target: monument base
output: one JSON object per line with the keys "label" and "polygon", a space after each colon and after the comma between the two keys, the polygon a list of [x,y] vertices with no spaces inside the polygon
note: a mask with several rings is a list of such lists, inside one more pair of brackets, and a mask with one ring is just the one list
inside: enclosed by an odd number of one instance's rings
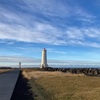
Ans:
{"label": "monument base", "polygon": [[47,64],[45,65],[46,64],[42,64],[40,68],[47,68],[49,66]]}

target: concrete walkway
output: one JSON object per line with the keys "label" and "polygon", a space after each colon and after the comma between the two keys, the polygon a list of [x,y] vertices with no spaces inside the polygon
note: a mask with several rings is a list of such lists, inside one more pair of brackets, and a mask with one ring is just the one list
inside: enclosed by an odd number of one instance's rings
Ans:
{"label": "concrete walkway", "polygon": [[1,74],[0,75],[0,100],[10,100],[14,89],[16,83],[19,75],[20,70],[18,69],[16,70],[15,70]]}

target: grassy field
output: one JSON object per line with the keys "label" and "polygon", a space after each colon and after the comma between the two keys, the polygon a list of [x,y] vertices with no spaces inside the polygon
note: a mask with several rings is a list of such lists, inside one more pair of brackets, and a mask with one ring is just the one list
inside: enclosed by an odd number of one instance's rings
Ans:
{"label": "grassy field", "polygon": [[69,73],[55,72],[36,71],[34,71],[30,70],[32,71],[25,70],[27,71],[23,71],[23,75],[28,79],[29,79],[29,84],[31,85],[33,94],[35,100],[100,100],[100,77],[96,77],[86,76],[82,74],[73,74]]}
{"label": "grassy field", "polygon": [[0,69],[0,73],[8,72],[9,71],[13,69]]}

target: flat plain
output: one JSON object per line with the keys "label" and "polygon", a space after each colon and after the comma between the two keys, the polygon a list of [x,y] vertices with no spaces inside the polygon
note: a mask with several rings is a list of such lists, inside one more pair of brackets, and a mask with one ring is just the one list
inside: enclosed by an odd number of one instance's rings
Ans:
{"label": "flat plain", "polygon": [[24,77],[28,79],[29,81],[29,85],[31,86],[31,90],[33,94],[34,100],[100,100],[100,77],[91,76],[87,76],[83,74],[75,74],[59,72],[54,72],[42,71],[38,71],[30,70],[26,69],[26,71],[24,68],[23,73]]}

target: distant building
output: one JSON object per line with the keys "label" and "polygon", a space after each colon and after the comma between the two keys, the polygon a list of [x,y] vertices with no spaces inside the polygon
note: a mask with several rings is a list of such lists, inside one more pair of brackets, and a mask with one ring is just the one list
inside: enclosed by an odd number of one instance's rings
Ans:
{"label": "distant building", "polygon": [[19,62],[19,68],[21,68],[21,62]]}
{"label": "distant building", "polygon": [[44,68],[48,67],[47,60],[47,50],[44,48],[42,51],[42,56],[41,67],[39,68]]}

